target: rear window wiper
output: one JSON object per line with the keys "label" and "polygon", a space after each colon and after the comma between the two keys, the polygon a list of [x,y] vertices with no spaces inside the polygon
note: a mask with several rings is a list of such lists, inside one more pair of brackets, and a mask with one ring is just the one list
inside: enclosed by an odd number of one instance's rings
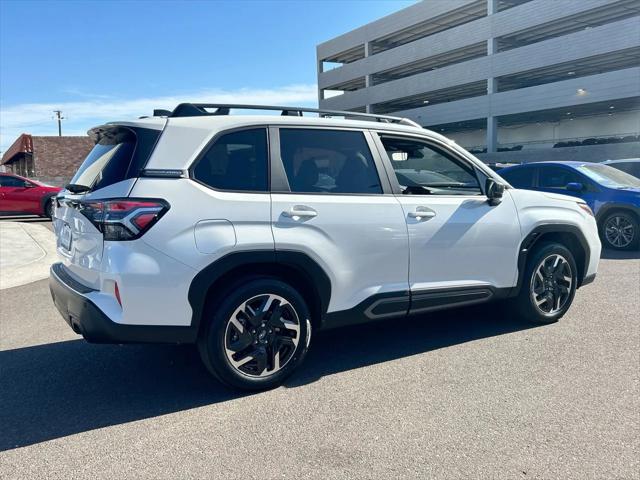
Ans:
{"label": "rear window wiper", "polygon": [[69,184],[64,187],[64,188],[69,191],[75,194],[84,193],[85,193],[91,190],[92,189],[88,186],[79,184]]}

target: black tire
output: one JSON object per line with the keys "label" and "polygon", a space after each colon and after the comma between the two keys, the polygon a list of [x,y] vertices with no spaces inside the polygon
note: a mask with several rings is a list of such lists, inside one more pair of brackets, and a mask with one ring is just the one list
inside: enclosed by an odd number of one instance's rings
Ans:
{"label": "black tire", "polygon": [[600,224],[599,229],[602,242],[604,247],[615,250],[636,250],[640,244],[640,226],[637,217],[631,213],[622,210],[618,210],[607,214]]}
{"label": "black tire", "polygon": [[[577,284],[577,267],[572,253],[562,244],[553,242],[544,242],[537,246],[527,260],[522,283],[519,294],[509,304],[512,310],[524,319],[537,324],[548,324],[556,322],[567,312],[573,301]],[[557,272],[546,272],[550,275],[542,274],[542,281],[538,273],[539,268],[546,270],[545,266],[552,266],[555,261],[556,256],[560,256],[565,261],[570,271],[565,268]],[[546,302],[539,306],[535,303],[534,296],[539,300],[547,298]],[[534,285],[542,285],[543,289],[537,288],[538,294],[534,293]],[[571,280],[569,287],[565,278],[570,276]],[[557,268],[565,264],[560,261]],[[552,294],[551,300],[548,300],[548,294]],[[556,302],[559,296],[561,305]],[[543,261],[547,262],[541,267]],[[561,307],[555,311],[556,306]]]}
{"label": "black tire", "polygon": [[[238,282],[208,302],[203,319],[203,328],[198,343],[199,352],[207,369],[224,384],[233,388],[248,390],[264,390],[280,386],[302,362],[307,352],[311,336],[311,316],[305,300],[293,287],[283,281],[269,277],[252,277]],[[268,304],[273,307],[262,313],[259,306]],[[242,345],[235,353],[227,348],[234,345]],[[297,340],[295,340],[295,324],[296,318],[298,323]],[[254,317],[245,313],[255,311]],[[281,353],[284,362],[280,367]],[[238,323],[242,326],[242,331],[237,328]],[[288,327],[283,328],[285,321]]]}
{"label": "black tire", "polygon": [[54,206],[53,199],[49,199],[45,202],[44,207],[44,217],[51,219],[53,218],[54,210]]}

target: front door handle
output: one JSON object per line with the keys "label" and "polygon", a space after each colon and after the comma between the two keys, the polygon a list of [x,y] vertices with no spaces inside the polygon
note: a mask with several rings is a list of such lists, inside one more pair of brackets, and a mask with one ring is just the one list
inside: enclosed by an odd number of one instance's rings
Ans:
{"label": "front door handle", "polygon": [[417,220],[428,219],[432,218],[436,216],[436,212],[426,207],[418,206],[415,210],[408,213],[409,217],[417,219]]}
{"label": "front door handle", "polygon": [[312,218],[317,216],[318,214],[316,210],[310,207],[302,205],[297,205],[282,212],[283,215],[294,219],[299,218]]}

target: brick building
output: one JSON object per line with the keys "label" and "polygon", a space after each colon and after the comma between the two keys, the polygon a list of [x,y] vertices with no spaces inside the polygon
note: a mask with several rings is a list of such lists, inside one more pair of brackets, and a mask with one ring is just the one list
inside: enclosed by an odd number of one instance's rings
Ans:
{"label": "brick building", "polygon": [[93,141],[87,136],[33,136],[29,134],[22,134],[3,155],[0,164],[6,170],[27,177],[36,179],[54,185],[62,185],[68,182],[93,146]]}

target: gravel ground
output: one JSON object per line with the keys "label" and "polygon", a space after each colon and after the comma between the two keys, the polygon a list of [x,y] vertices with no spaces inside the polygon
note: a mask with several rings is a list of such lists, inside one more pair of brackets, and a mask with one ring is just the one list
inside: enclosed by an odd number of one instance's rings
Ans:
{"label": "gravel ground", "polygon": [[579,291],[571,311],[556,325],[532,328],[516,319],[496,314],[491,306],[316,334],[307,362],[286,386],[266,393],[244,395],[224,389],[207,375],[192,347],[89,345],[71,332],[51,303],[46,280],[0,291],[0,478],[328,478],[486,478],[631,479],[640,477],[640,254],[604,255],[597,281]]}

